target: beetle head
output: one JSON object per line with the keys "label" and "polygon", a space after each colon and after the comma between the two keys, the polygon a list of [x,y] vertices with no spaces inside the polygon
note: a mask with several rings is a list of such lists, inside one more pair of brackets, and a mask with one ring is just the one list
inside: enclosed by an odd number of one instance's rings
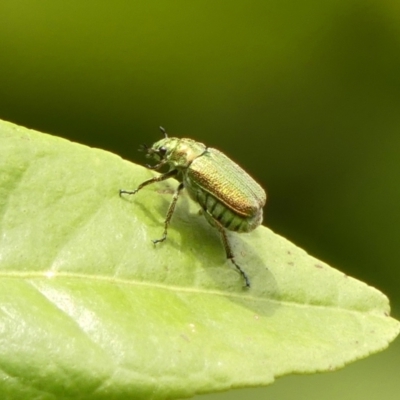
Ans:
{"label": "beetle head", "polygon": [[179,139],[171,138],[166,137],[156,142],[151,146],[143,145],[140,146],[139,151],[142,151],[146,153],[146,158],[151,158],[158,162],[155,166],[145,165],[151,169],[159,169],[168,162],[170,154],[175,148],[176,144]]}
{"label": "beetle head", "polygon": [[141,150],[146,152],[146,157],[153,159],[158,163],[154,166],[145,165],[151,169],[160,169],[164,164],[169,164],[171,169],[178,168],[188,168],[192,161],[206,151],[204,144],[195,141],[191,139],[171,137],[166,137],[156,142],[150,147],[145,145],[141,146]]}
{"label": "beetle head", "polygon": [[158,161],[161,161],[167,159],[175,148],[179,139],[166,137],[156,142],[150,147],[146,149],[147,153],[147,155],[146,156],[154,159]]}

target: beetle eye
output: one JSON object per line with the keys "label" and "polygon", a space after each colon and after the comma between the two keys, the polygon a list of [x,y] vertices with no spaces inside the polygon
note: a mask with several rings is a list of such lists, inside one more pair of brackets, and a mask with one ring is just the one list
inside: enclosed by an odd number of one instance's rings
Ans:
{"label": "beetle eye", "polygon": [[167,151],[166,147],[163,146],[159,148],[158,152],[161,157],[164,157]]}

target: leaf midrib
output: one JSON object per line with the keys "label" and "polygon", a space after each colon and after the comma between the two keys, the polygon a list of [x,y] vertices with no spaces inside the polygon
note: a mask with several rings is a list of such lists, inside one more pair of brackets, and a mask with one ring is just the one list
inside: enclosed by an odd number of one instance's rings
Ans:
{"label": "leaf midrib", "polygon": [[373,314],[379,317],[383,317],[382,310],[370,309],[372,310],[354,310],[333,305],[329,305],[295,302],[297,301],[278,300],[270,298],[265,298],[235,293],[229,293],[218,290],[213,290],[201,288],[197,288],[168,285],[152,282],[145,282],[132,279],[127,279],[112,277],[104,275],[95,275],[78,273],[62,272],[54,272],[50,271],[44,272],[33,272],[1,271],[0,278],[27,279],[46,279],[51,280],[63,278],[71,279],[95,281],[113,283],[129,286],[138,286],[164,290],[177,293],[203,294],[208,296],[212,295],[222,297],[251,301],[261,303],[268,303],[282,306],[304,308],[333,309],[359,315],[361,313]]}

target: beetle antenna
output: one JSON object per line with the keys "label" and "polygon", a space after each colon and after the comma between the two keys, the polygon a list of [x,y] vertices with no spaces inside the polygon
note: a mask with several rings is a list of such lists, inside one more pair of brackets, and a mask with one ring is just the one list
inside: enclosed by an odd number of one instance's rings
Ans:
{"label": "beetle antenna", "polygon": [[164,127],[160,126],[159,128],[161,132],[165,135],[165,138],[168,138],[168,135]]}
{"label": "beetle antenna", "polygon": [[138,151],[141,152],[148,152],[149,146],[145,145],[147,144],[142,144],[141,146],[140,144]]}

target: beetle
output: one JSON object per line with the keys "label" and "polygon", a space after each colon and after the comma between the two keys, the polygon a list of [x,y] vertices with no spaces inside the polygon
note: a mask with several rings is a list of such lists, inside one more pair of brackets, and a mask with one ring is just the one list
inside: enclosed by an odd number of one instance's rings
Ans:
{"label": "beetle", "polygon": [[154,244],[162,242],[167,238],[168,227],[181,191],[186,188],[191,198],[199,204],[206,219],[211,225],[219,231],[227,257],[234,265],[243,278],[246,287],[250,287],[250,281],[244,270],[237,264],[227,235],[226,230],[238,232],[251,232],[263,222],[263,207],[266,201],[266,192],[254,179],[239,166],[219,150],[207,147],[204,144],[188,138],[169,137],[164,128],[159,127],[165,137],[150,146],[142,145],[140,150],[145,151],[147,158],[152,158],[158,163],[154,166],[146,165],[149,169],[158,170],[165,165],[169,166],[169,171],[152,178],[143,182],[135,189],[131,191],[120,189],[120,196],[124,194],[133,195],[146,186],[174,177],[179,183],[168,209],[164,223],[164,231],[161,238],[153,240]]}

